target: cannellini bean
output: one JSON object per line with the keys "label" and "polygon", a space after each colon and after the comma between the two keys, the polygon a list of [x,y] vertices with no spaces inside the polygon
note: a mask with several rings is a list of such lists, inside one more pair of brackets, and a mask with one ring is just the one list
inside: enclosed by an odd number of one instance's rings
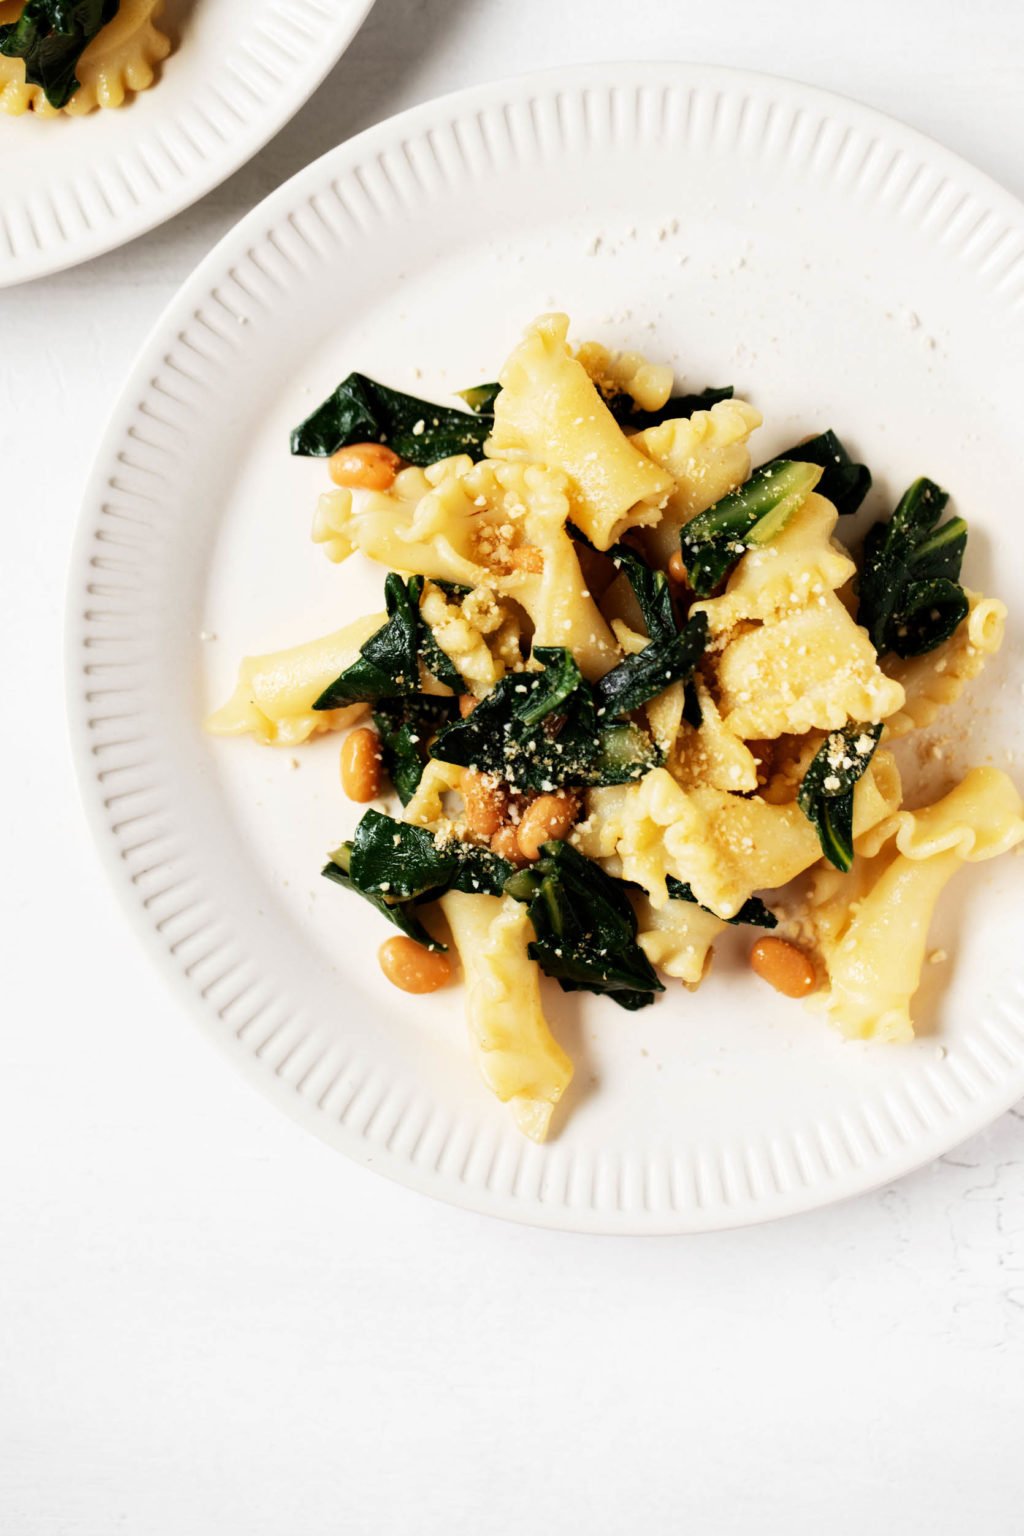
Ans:
{"label": "cannellini bean", "polygon": [[525,808],[518,826],[517,839],[520,852],[527,861],[532,862],[539,858],[541,845],[548,840],[563,840],[574,824],[578,814],[578,806],[574,797],[566,793],[540,795]]}
{"label": "cannellini bean", "polygon": [[471,836],[482,841],[488,841],[501,826],[505,818],[507,807],[507,795],[499,780],[488,774],[467,769],[460,786],[464,801],[464,816],[466,827]]}
{"label": "cannellini bean", "polygon": [[424,994],[437,990],[449,981],[452,973],[451,962],[447,953],[429,950],[404,934],[388,940],[379,949],[378,956],[381,969],[389,981],[403,991],[414,994]]}
{"label": "cannellini bean", "polygon": [[520,849],[517,834],[517,828],[511,824],[506,824],[498,829],[492,836],[490,842],[491,851],[517,868],[523,867],[527,862]]}
{"label": "cannellini bean", "polygon": [[786,940],[775,937],[766,937],[759,940],[751,949],[750,964],[755,973],[784,995],[791,998],[803,998],[815,989],[817,979],[814,966],[808,956],[796,946]]}
{"label": "cannellini bean", "polygon": [[352,444],[337,450],[329,459],[329,472],[335,484],[344,487],[378,491],[389,490],[404,462],[392,450],[379,443]]}
{"label": "cannellini bean", "polygon": [[379,736],[369,727],[362,727],[348,734],[342,746],[340,757],[340,778],[345,794],[355,802],[365,803],[376,798],[380,791],[382,767]]}

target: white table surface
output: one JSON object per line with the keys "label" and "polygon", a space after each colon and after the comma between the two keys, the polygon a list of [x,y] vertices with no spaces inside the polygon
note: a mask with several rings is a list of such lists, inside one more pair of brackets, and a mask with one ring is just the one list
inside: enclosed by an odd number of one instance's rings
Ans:
{"label": "white table surface", "polygon": [[14,1535],[238,1536],[561,1532],[786,1536],[882,1532],[1016,1536],[1024,1527],[1024,1108],[928,1170],[852,1204],[775,1226],[693,1240],[582,1239],[507,1226],[435,1205],[344,1162],[268,1107],[209,1048],[137,950],[103,881],[80,815],[65,742],[60,635],[69,534],[96,438],[140,340],[190,269],[242,213],[315,155],[395,110],[468,83],[565,61],[650,56],[730,63],[798,77],[862,99],[928,132],[1024,194],[1024,10],[1016,0],[864,0],[842,7],[817,0],[627,0],[379,0],[361,36],[306,109],[249,167],[161,230],[80,270],[0,295],[0,452],[4,530],[3,680],[0,1099],[0,1531]]}

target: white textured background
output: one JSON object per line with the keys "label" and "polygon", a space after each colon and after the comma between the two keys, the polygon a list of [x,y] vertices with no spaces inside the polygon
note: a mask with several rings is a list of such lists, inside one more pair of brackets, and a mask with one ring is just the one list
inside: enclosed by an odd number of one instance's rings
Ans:
{"label": "white textured background", "polygon": [[[106,891],[79,815],[64,735],[60,638],[69,529],[99,431],[139,342],[190,268],[247,208],[314,156],[391,112],[467,83],[569,60],[670,56],[763,68],[852,94],[936,136],[1024,195],[1024,10],[1016,0],[847,0],[780,0],[380,0],[352,49],[305,110],[247,169],[163,229],[78,271],[0,295],[0,452],[3,522],[0,952],[0,1529],[5,1535],[374,1536],[509,1536],[536,1529],[582,1536],[708,1532],[714,1536],[1017,1535],[1024,1527],[1024,1110],[900,1186],[789,1224],[693,1240],[578,1239],[513,1228],[430,1204],[352,1166],[301,1134],[230,1074],[144,964]],[[1018,501],[1021,467],[1006,466]]]}

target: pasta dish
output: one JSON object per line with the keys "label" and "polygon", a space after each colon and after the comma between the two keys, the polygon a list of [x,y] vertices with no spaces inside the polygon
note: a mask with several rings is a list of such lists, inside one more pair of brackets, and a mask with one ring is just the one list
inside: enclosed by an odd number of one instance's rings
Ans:
{"label": "pasta dish", "polygon": [[97,107],[117,108],[132,94],[146,89],[154,82],[156,66],[170,53],[170,41],[155,24],[164,0],[0,0],[0,111],[16,116],[31,111],[41,117],[85,115]]}
{"label": "pasta dish", "polygon": [[753,970],[790,998],[809,997],[847,1038],[908,1041],[933,908],[960,867],[1004,853],[1024,839],[1023,802],[1005,772],[978,765],[930,805],[903,784],[891,744],[934,723],[1001,646],[1006,607],[960,583],[968,527],[933,480],[918,478],[852,555],[836,529],[862,505],[872,477],[829,429],[753,469],[749,441],[762,415],[728,388],[674,395],[671,368],[594,344],[570,345],[567,316],[552,314],[531,325],[495,382],[465,390],[459,408],[431,404],[354,373],[292,434],[292,452],[327,459],[333,486],[320,497],[311,536],[334,563],[362,555],[385,569],[382,609],[302,646],[243,660],[234,694],[206,723],[210,731],[294,749],[320,733],[342,730],[341,783],[368,810],[322,871],[338,887],[367,901],[394,931],[379,953],[386,976],[411,993],[434,991],[461,969],[470,1037],[484,1079],[528,1137],[542,1141],[574,1070],[543,1014],[542,976],[636,1011],[674,984],[695,991],[707,977],[716,941],[729,925],[751,928]]}

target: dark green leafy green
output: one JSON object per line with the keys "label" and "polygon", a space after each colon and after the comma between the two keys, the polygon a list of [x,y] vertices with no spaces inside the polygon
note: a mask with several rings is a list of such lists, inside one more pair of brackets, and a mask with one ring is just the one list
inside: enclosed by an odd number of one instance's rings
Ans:
{"label": "dark green leafy green", "polygon": [[120,7],[120,0],[28,0],[17,21],[0,26],[0,55],[24,59],[26,83],[41,86],[50,105],[59,109],[65,106],[79,88],[76,70],[82,53],[99,31],[116,16]]}
{"label": "dark green leafy green", "polygon": [[358,659],[347,667],[314,702],[313,709],[318,711],[335,709],[351,703],[373,701],[383,697],[410,695],[418,691],[420,686],[419,661],[419,599],[422,588],[422,577],[415,576],[406,581],[394,573],[388,573],[385,581],[386,623],[362,644]]}
{"label": "dark green leafy green", "polygon": [[557,787],[623,783],[639,777],[662,760],[649,735],[631,722],[599,719],[594,689],[583,678],[569,649],[538,646],[532,654],[542,670],[506,674],[467,717],[455,719],[441,730],[430,751],[433,757],[493,774],[518,789],[550,791]]}
{"label": "dark green leafy green", "polygon": [[452,839],[438,844],[431,832],[372,810],[365,813],[351,839],[334,852],[321,874],[364,899],[401,931],[430,949],[443,950],[447,947],[432,937],[416,914],[416,905],[436,900],[447,891],[500,895],[513,872],[513,866],[484,848]]}
{"label": "dark green leafy green", "polygon": [[821,478],[821,467],[779,459],[756,469],[748,481],[684,525],[681,534],[681,553],[690,584],[699,596],[709,596],[746,550],[766,544],[777,535]]}
{"label": "dark green leafy green", "polygon": [[530,957],[567,992],[583,990],[608,996],[629,1011],[648,1005],[664,987],[636,941],[637,921],[623,885],[564,842],[548,842],[542,846],[539,862],[513,875],[505,884],[505,893],[526,904],[536,937],[527,947]]}
{"label": "dark green leafy green", "polygon": [[823,468],[823,475],[817,487],[818,492],[832,502],[840,515],[850,515],[857,511],[871,487],[872,479],[868,466],[853,461],[842,442],[830,428],[822,433],[778,455],[770,462],[791,461],[816,464]]}
{"label": "dark green leafy green", "polygon": [[682,631],[668,639],[654,640],[641,651],[625,658],[593,686],[593,694],[599,712],[614,717],[628,713],[660,694],[673,683],[690,677],[706,648],[708,639],[708,622],[706,614],[700,613],[693,617]]}
{"label": "dark green leafy green", "polygon": [[[758,926],[771,929],[776,927],[778,920],[759,898],[751,897],[746,901],[735,915],[730,918],[722,920],[732,925],[745,925]],[[695,904],[707,913],[712,911],[698,902],[689,883],[679,881],[674,876],[668,876],[666,881],[670,898]]]}
{"label": "dark green leafy green", "polygon": [[430,580],[449,597],[461,601],[472,591],[471,587],[433,576]]}
{"label": "dark green leafy green", "polygon": [[889,520],[876,522],[866,537],[860,570],[858,620],[867,629],[877,652],[909,657],[924,654],[951,636],[968,613],[968,600],[958,580],[967,538],[967,524],[958,516],[937,527],[949,494],[924,476],[912,482]]}
{"label": "dark green leafy green", "polygon": [[651,567],[638,553],[622,543],[610,547],[606,555],[626,575],[640,608],[651,641],[669,640],[675,637],[677,629],[669,581],[665,571]]}
{"label": "dark green leafy green", "polygon": [[321,872],[323,876],[341,887],[362,897],[389,922],[407,936],[431,950],[446,950],[447,946],[434,939],[415,914],[411,903],[391,900],[381,894],[364,889],[351,877],[350,870],[353,844],[349,842],[343,844],[333,853]]}
{"label": "dark green leafy green", "polygon": [[439,843],[432,832],[422,827],[398,821],[373,809],[365,813],[355,831],[349,873],[361,890],[383,895],[395,900],[433,900],[450,889],[487,894],[500,894],[513,866],[487,849],[452,838]]}
{"label": "dark green leafy green", "polygon": [[465,389],[457,392],[459,397],[466,403],[475,414],[493,417],[494,402],[501,388],[500,384],[496,382],[488,382],[483,384]]}
{"label": "dark green leafy green", "polygon": [[430,403],[385,386],[361,374],[353,373],[291,434],[291,453],[302,456],[327,457],[352,443],[381,442],[409,463],[425,466],[455,454],[467,454],[476,459],[483,457],[483,444],[491,429],[492,418]]}
{"label": "dark green leafy green", "polygon": [[441,683],[457,693],[464,691],[464,684],[460,674],[451,659],[438,643],[430,626],[423,620],[421,614],[419,625],[419,653],[427,671]]}
{"label": "dark green leafy green", "polygon": [[720,401],[732,398],[734,393],[732,385],[718,388],[710,387],[697,393],[673,396],[658,410],[646,411],[637,407],[632,397],[628,393],[620,392],[606,396],[606,404],[618,423],[627,431],[636,432],[658,425],[667,420],[689,417],[699,410],[707,410]]}
{"label": "dark green leafy green", "polygon": [[852,723],[828,736],[812,760],[804,776],[798,795],[798,806],[816,828],[824,856],[837,869],[847,873],[853,862],[853,790],[871,761],[883,728],[881,724],[862,724]]}
{"label": "dark green leafy green", "polygon": [[696,689],[690,688],[685,691],[683,710],[683,718],[694,730],[699,730],[703,722],[703,713]]}
{"label": "dark green leafy green", "polygon": [[378,699],[373,712],[373,720],[378,732],[383,765],[403,805],[408,804],[418,787],[428,755],[429,744],[435,733],[451,720],[457,708],[457,700],[451,697],[419,693],[406,697]]}
{"label": "dark green leafy green", "polygon": [[391,571],[385,581],[386,623],[363,643],[358,659],[351,664],[327,687],[312,705],[316,711],[336,709],[355,702],[375,702],[383,698],[407,697],[420,692],[420,662],[441,683],[461,693],[464,686],[457,669],[440,646],[419,610],[424,580],[418,574],[405,580]]}

